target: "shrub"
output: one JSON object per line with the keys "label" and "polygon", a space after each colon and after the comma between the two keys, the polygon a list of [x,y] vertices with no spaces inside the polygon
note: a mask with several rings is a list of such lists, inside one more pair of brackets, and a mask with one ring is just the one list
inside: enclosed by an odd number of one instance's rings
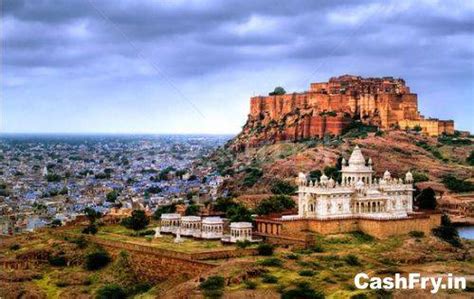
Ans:
{"label": "shrub", "polygon": [[276,276],[269,274],[264,274],[262,278],[262,282],[270,284],[273,284],[278,282],[278,278]]}
{"label": "shrub", "polygon": [[441,225],[438,227],[432,230],[432,231],[435,236],[448,243],[455,247],[462,247],[462,244],[459,237],[458,232],[451,222],[448,215],[444,214],[442,217]]}
{"label": "shrub", "polygon": [[91,224],[89,225],[82,230],[82,233],[85,234],[90,234],[95,235],[98,231],[98,229],[96,225],[95,224]]}
{"label": "shrub", "polygon": [[59,267],[63,267],[67,265],[67,261],[64,255],[53,255],[48,258],[48,261],[50,265]]}
{"label": "shrub", "polygon": [[251,244],[252,243],[248,240],[240,241],[239,239],[236,243],[236,246],[239,248],[243,248],[241,249],[249,247]]}
{"label": "shrub", "polygon": [[374,241],[374,237],[371,236],[363,232],[357,231],[356,232],[352,232],[351,234],[357,241],[365,243],[366,242],[370,242]]}
{"label": "shrub", "polygon": [[80,237],[70,240],[70,242],[76,244],[79,249],[83,249],[87,247],[88,246],[88,242],[86,238],[84,236],[80,236]]}
{"label": "shrub", "polygon": [[58,227],[62,225],[62,224],[61,220],[57,219],[55,219],[51,222],[51,226],[54,227]]}
{"label": "shrub", "polygon": [[248,289],[252,289],[252,290],[257,288],[257,283],[251,280],[245,280],[244,283],[246,288]]}
{"label": "shrub", "polygon": [[10,245],[9,248],[11,251],[15,251],[20,249],[22,247],[18,244],[17,243]]}
{"label": "shrub", "polygon": [[297,186],[291,183],[281,180],[278,180],[274,181],[271,187],[271,192],[274,194],[278,194],[291,195],[295,193],[297,189]]}
{"label": "shrub", "polygon": [[386,134],[384,132],[379,130],[379,132],[378,130],[375,134],[375,136],[380,137],[384,136]]}
{"label": "shrub", "polygon": [[344,259],[347,264],[351,266],[359,266],[361,264],[358,257],[356,255],[350,254],[346,256],[345,257]]}
{"label": "shrub", "polygon": [[274,247],[273,245],[266,243],[260,243],[257,249],[258,250],[258,254],[262,256],[269,256],[273,255]]}
{"label": "shrub", "polygon": [[314,244],[312,245],[308,248],[311,252],[318,253],[324,252],[324,249],[321,244]]}
{"label": "shrub", "polygon": [[[363,293],[361,293],[353,295],[349,298],[352,299],[368,299],[368,296],[367,295]],[[378,296],[377,298],[379,298]],[[382,296],[381,298],[383,298]]]}
{"label": "shrub", "polygon": [[245,169],[246,174],[243,181],[243,186],[247,187],[251,187],[263,176],[263,172],[261,169],[255,168],[246,168],[246,171]]}
{"label": "shrub", "polygon": [[423,238],[425,236],[424,232],[420,231],[410,231],[409,234],[410,237],[417,238]]}
{"label": "shrub", "polygon": [[270,96],[278,95],[282,95],[286,94],[286,92],[284,88],[279,86],[278,86],[276,87],[275,87],[274,91],[269,93]]}
{"label": "shrub", "polygon": [[97,270],[103,268],[112,260],[107,252],[101,249],[97,249],[94,251],[90,252],[86,254],[85,259],[85,268],[88,270]]}
{"label": "shrub", "polygon": [[260,260],[258,263],[263,266],[274,267],[281,267],[282,265],[282,261],[280,259],[276,258],[265,258],[267,259]]}
{"label": "shrub", "polygon": [[208,297],[220,297],[222,294],[225,283],[224,278],[221,276],[215,275],[217,276],[210,276],[204,281],[200,283],[200,289],[203,290],[204,294]]}
{"label": "shrub", "polygon": [[413,179],[414,183],[422,182],[430,180],[427,174],[420,172],[413,172]]}
{"label": "shrub", "polygon": [[446,175],[448,176],[443,177],[442,182],[447,188],[454,192],[469,192],[474,191],[474,184],[470,182],[463,180],[458,179],[451,175]]}
{"label": "shrub", "polygon": [[119,285],[113,284],[109,284],[104,286],[97,290],[96,295],[96,299],[124,299],[127,297],[125,291]]}
{"label": "shrub", "polygon": [[325,298],[324,294],[320,291],[313,289],[308,282],[301,282],[297,284],[297,286],[288,290],[283,291],[282,294],[281,298],[284,299],[295,299],[299,298],[312,299],[323,299]]}
{"label": "shrub", "polygon": [[149,223],[149,220],[144,211],[140,210],[134,210],[131,216],[123,219],[121,223],[121,224],[127,228],[135,230],[141,230],[145,228]]}
{"label": "shrub", "polygon": [[293,260],[298,260],[299,258],[299,256],[295,254],[291,253],[285,256],[287,257],[285,258]]}
{"label": "shrub", "polygon": [[301,276],[307,277],[311,277],[315,275],[315,272],[311,270],[307,269],[303,270],[302,270],[297,273]]}

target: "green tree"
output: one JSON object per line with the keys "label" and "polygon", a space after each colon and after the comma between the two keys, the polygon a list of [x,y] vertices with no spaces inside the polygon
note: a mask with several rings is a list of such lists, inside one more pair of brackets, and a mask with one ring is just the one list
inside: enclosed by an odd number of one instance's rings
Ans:
{"label": "green tree", "polygon": [[241,204],[236,204],[238,205],[231,206],[226,212],[226,218],[228,218],[230,222],[252,222],[253,220],[251,215],[252,215],[251,211]]}
{"label": "green tree", "polygon": [[436,209],[437,204],[436,200],[435,191],[430,187],[427,188],[422,190],[420,194],[416,197],[416,202],[417,206],[421,209],[432,210]]}
{"label": "green tree", "polygon": [[295,193],[297,189],[297,186],[291,183],[281,180],[275,180],[272,184],[271,188],[271,192],[274,194],[280,194],[291,195]]}
{"label": "green tree", "polygon": [[140,210],[134,210],[131,216],[123,219],[121,223],[121,224],[127,228],[132,229],[137,231],[143,229],[149,224],[149,220],[144,211]]}
{"label": "green tree", "polygon": [[108,202],[115,203],[116,199],[117,201],[118,196],[118,192],[115,190],[113,190],[106,194],[106,201]]}
{"label": "green tree", "polygon": [[314,181],[315,180],[319,180],[322,175],[322,174],[321,170],[312,170],[314,171],[310,171],[309,175],[309,179]]}
{"label": "green tree", "polygon": [[89,207],[86,207],[83,211],[89,220],[90,224],[94,224],[96,221],[102,217],[102,214]]}
{"label": "green tree", "polygon": [[270,96],[278,95],[282,95],[286,94],[286,92],[284,88],[279,86],[277,87],[275,87],[274,91],[269,93]]}
{"label": "green tree", "polygon": [[298,282],[296,287],[283,291],[282,295],[281,296],[282,299],[297,299],[301,298],[310,299],[324,299],[325,297],[323,293],[319,291],[312,288],[309,283],[305,281],[306,282]]}
{"label": "green tree", "polygon": [[256,207],[255,212],[259,215],[268,215],[274,213],[280,213],[286,210],[292,209],[296,206],[295,202],[288,196],[284,195],[275,195],[261,201]]}
{"label": "green tree", "polygon": [[185,213],[186,216],[194,216],[198,215],[198,214],[200,210],[199,206],[192,204],[186,208]]}

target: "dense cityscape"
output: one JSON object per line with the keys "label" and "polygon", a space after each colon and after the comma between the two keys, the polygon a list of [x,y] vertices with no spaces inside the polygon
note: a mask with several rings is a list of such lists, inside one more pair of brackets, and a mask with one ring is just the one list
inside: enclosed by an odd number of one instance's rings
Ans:
{"label": "dense cityscape", "polygon": [[206,156],[230,137],[209,135],[199,136],[187,135],[133,136],[121,135],[88,136],[70,135],[10,135],[3,136],[0,145],[0,216],[0,233],[9,235],[37,229],[59,221],[63,224],[73,221],[87,206],[103,214],[118,210],[125,211],[139,208],[152,213],[157,207],[175,202],[205,201],[215,199],[217,188],[223,179],[204,165],[193,164],[196,158]]}

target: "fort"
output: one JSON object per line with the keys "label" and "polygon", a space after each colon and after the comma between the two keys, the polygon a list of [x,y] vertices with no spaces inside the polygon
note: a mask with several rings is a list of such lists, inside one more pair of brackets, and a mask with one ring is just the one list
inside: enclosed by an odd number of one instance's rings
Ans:
{"label": "fort", "polygon": [[310,83],[310,90],[299,93],[279,94],[252,97],[250,103],[250,113],[245,127],[241,134],[248,137],[248,143],[255,146],[263,141],[297,140],[328,135],[340,135],[355,119],[366,125],[372,125],[384,130],[397,128],[404,129],[417,129],[430,136],[435,136],[454,133],[454,122],[450,120],[442,120],[427,118],[419,113],[417,94],[411,92],[403,79],[390,77],[372,78],[364,78],[360,76],[345,75],[330,78],[328,82]]}

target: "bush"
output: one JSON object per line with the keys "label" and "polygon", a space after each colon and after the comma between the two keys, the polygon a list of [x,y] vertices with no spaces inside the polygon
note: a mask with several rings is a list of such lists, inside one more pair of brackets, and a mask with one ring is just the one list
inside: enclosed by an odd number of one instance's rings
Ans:
{"label": "bush", "polygon": [[274,91],[269,93],[270,96],[278,95],[282,95],[286,94],[286,92],[284,88],[279,86],[277,87],[275,87]]}
{"label": "bush", "polygon": [[149,223],[149,220],[144,211],[140,210],[134,210],[131,216],[123,219],[121,223],[121,224],[127,228],[135,230],[141,230],[145,228]]}
{"label": "bush", "polygon": [[297,186],[291,183],[281,180],[277,180],[275,181],[274,181],[271,187],[271,192],[274,194],[293,195],[296,191],[297,189]]}
{"label": "bush", "polygon": [[241,249],[249,247],[252,243],[248,240],[240,241],[239,239],[236,243],[236,246],[239,248],[243,248]]}
{"label": "bush", "polygon": [[432,230],[432,231],[435,236],[448,243],[455,247],[462,247],[462,244],[459,237],[458,232],[451,222],[448,215],[444,214],[442,217],[441,225],[438,227]]}
{"label": "bush", "polygon": [[308,282],[299,282],[296,287],[288,290],[283,291],[282,294],[281,298],[284,299],[297,299],[301,298],[310,299],[324,299],[325,297],[323,293],[319,291],[312,288]]}
{"label": "bush", "polygon": [[252,290],[257,288],[257,283],[251,280],[245,280],[244,282],[246,289],[250,289]]}
{"label": "bush", "polygon": [[64,255],[53,255],[48,258],[48,261],[50,265],[59,267],[63,267],[67,265],[67,261]]}
{"label": "bush", "polygon": [[83,249],[87,247],[88,246],[88,242],[86,238],[83,236],[81,236],[79,237],[70,241],[75,244],[76,244],[79,249]]}
{"label": "bush", "polygon": [[97,250],[87,253],[85,257],[85,267],[86,269],[91,271],[100,269],[106,266],[111,260],[109,254],[105,251],[101,249],[97,249]]}
{"label": "bush", "polygon": [[89,225],[82,230],[82,233],[85,234],[90,234],[95,235],[98,231],[98,229],[96,225],[95,224],[91,224]]}
{"label": "bush", "polygon": [[427,181],[429,181],[429,178],[427,174],[420,172],[413,172],[413,179],[414,183],[422,182]]}
{"label": "bush", "polygon": [[448,176],[443,177],[442,182],[447,188],[454,192],[469,192],[474,191],[474,184],[470,182],[463,180],[458,179],[451,175],[446,175]]}
{"label": "bush", "polygon": [[260,243],[257,249],[258,250],[258,254],[262,256],[269,256],[273,255],[274,247],[273,245],[266,243]]}
{"label": "bush", "polygon": [[346,256],[345,257],[344,259],[347,264],[351,266],[359,266],[361,264],[358,257],[356,255],[350,254]]}
{"label": "bush", "polygon": [[274,284],[278,282],[278,280],[276,276],[269,274],[264,274],[262,278],[262,282],[270,284]]}
{"label": "bush", "polygon": [[210,297],[219,297],[222,295],[224,286],[225,286],[225,281],[223,277],[219,276],[215,275],[217,276],[209,276],[205,281],[201,282],[199,288],[204,291],[205,296]]}
{"label": "bush", "polygon": [[125,291],[119,285],[113,284],[109,284],[104,286],[97,290],[96,295],[96,299],[124,299],[127,297]]}
{"label": "bush", "polygon": [[307,277],[311,277],[315,275],[315,272],[311,270],[305,269],[307,270],[302,270],[297,273],[301,276]]}
{"label": "bush", "polygon": [[375,134],[375,136],[380,137],[384,136],[386,134],[384,132],[379,130],[379,132],[378,130]]}
{"label": "bush", "polygon": [[424,232],[420,231],[410,231],[409,234],[410,237],[417,238],[423,238],[425,236]]}
{"label": "bush", "polygon": [[291,253],[285,256],[287,257],[285,258],[293,260],[298,260],[299,258],[299,256],[295,254]]}
{"label": "bush", "polygon": [[261,201],[256,207],[255,212],[260,215],[266,215],[274,213],[278,213],[294,208],[296,205],[294,201],[288,196],[284,195],[275,195]]}
{"label": "bush", "polygon": [[427,188],[422,190],[420,194],[416,197],[416,201],[417,205],[420,209],[431,210],[435,210],[437,205],[435,194],[434,190],[430,187]]}
{"label": "bush", "polygon": [[281,267],[282,265],[282,261],[280,259],[276,258],[265,258],[267,259],[260,260],[258,263],[263,266],[274,267]]}
{"label": "bush", "polygon": [[246,171],[245,169],[246,174],[243,181],[243,186],[247,187],[251,187],[263,176],[263,172],[261,169],[255,168],[246,168]]}
{"label": "bush", "polygon": [[20,245],[15,243],[15,244],[10,245],[9,249],[12,251],[15,251],[20,249],[21,247]]}
{"label": "bush", "polygon": [[51,226],[54,227],[58,227],[62,225],[62,224],[61,220],[57,219],[55,219],[51,222]]}
{"label": "bush", "polygon": [[357,231],[356,232],[352,232],[351,234],[357,241],[365,243],[374,241],[374,237],[371,236],[363,232]]}

